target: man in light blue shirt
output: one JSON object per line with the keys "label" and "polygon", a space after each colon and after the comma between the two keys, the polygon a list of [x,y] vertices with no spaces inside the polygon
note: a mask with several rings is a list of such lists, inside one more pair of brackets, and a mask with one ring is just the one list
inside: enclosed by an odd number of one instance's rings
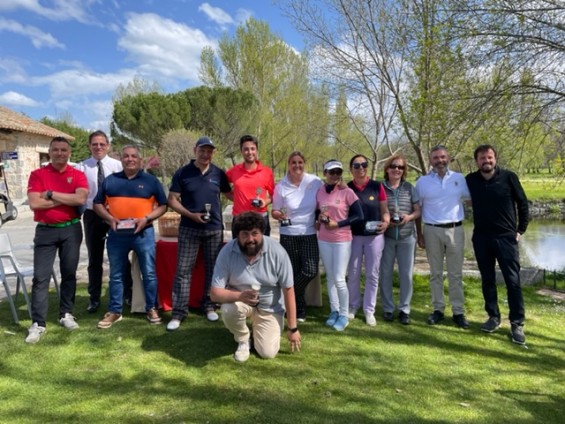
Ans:
{"label": "man in light blue shirt", "polygon": [[285,309],[287,318],[288,336],[292,351],[300,349],[300,334],[297,327],[295,298],[293,284],[292,267],[287,253],[277,241],[263,235],[264,225],[263,216],[255,212],[244,212],[235,219],[232,229],[235,238],[222,248],[216,262],[212,281],[211,300],[222,304],[221,310],[223,322],[233,335],[238,347],[234,355],[235,361],[244,362],[249,358],[250,344],[250,331],[247,325],[247,318],[251,318],[255,350],[263,358],[274,358],[280,349],[280,336],[283,329]]}

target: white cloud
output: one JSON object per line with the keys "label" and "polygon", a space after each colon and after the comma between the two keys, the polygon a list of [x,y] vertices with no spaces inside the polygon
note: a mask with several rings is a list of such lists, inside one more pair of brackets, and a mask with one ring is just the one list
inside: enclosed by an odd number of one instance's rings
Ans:
{"label": "white cloud", "polygon": [[21,35],[25,37],[29,37],[33,45],[38,49],[44,47],[65,49],[65,46],[54,38],[51,34],[45,33],[36,27],[27,25],[23,25],[13,20],[4,19],[0,17],[0,32],[7,31]]}
{"label": "white cloud", "polygon": [[238,9],[236,13],[236,17],[235,20],[238,25],[241,24],[245,23],[249,18],[253,16],[252,12],[246,9]]}
{"label": "white cloud", "polygon": [[26,82],[28,79],[27,75],[21,64],[14,60],[10,59],[0,58],[0,84],[5,83],[17,83],[21,84]]}
{"label": "white cloud", "polygon": [[40,3],[40,0],[2,0],[0,3],[0,11],[10,11],[20,9],[24,9],[54,21],[62,21],[75,20],[84,23],[92,23],[91,18],[88,12],[88,7],[94,4],[100,4],[101,0],[52,0],[53,8],[45,7]]}
{"label": "white cloud", "polygon": [[132,80],[136,74],[135,70],[125,69],[119,71],[115,73],[102,74],[82,69],[71,69],[54,73],[46,76],[34,77],[30,78],[30,84],[36,86],[41,86],[45,85],[49,87],[52,97],[56,99],[63,98],[94,94],[102,94],[113,93],[119,84],[126,84]]}
{"label": "white cloud", "polygon": [[232,17],[221,8],[211,6],[209,3],[203,3],[198,7],[198,11],[202,12],[212,21],[222,26],[229,24],[233,24],[235,23]]}
{"label": "white cloud", "polygon": [[4,93],[0,94],[0,103],[12,105],[17,106],[21,106],[36,107],[40,105],[38,102],[26,96],[13,91],[9,91]]}
{"label": "white cloud", "polygon": [[201,51],[203,47],[208,46],[216,47],[217,40],[207,37],[202,31],[157,15],[148,13],[149,14],[129,14],[125,29],[125,34],[118,42],[119,47],[128,52],[128,59],[138,64],[138,71],[142,76],[156,79],[160,76],[172,79],[187,80],[197,82]]}

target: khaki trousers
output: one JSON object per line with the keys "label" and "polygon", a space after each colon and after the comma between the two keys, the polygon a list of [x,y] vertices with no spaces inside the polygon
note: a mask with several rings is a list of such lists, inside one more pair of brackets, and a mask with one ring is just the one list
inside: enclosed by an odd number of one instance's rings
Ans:
{"label": "khaki trousers", "polygon": [[423,224],[423,231],[427,256],[430,268],[430,284],[433,309],[444,312],[445,308],[443,277],[443,270],[444,256],[446,261],[448,285],[448,292],[453,314],[456,315],[464,313],[464,296],[462,276],[462,272],[464,257],[464,249],[465,235],[463,225],[452,228],[442,228]]}
{"label": "khaki trousers", "polygon": [[259,356],[267,359],[274,358],[277,354],[280,348],[280,339],[283,328],[283,315],[276,314],[264,311],[241,302],[230,303],[222,304],[221,309],[223,321],[226,327],[234,336],[234,340],[238,343],[248,341],[250,337],[250,330],[247,324],[247,318],[251,318],[252,329],[253,333],[254,347]]}

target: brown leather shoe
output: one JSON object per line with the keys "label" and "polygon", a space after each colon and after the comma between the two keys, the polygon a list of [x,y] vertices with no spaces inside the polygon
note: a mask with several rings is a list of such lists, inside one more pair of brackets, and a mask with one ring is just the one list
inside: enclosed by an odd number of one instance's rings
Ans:
{"label": "brown leather shoe", "polygon": [[152,324],[160,324],[161,322],[161,317],[160,317],[156,308],[151,308],[147,313],[147,317],[148,321]]}
{"label": "brown leather shoe", "polygon": [[109,312],[107,312],[104,316],[102,320],[98,322],[97,327],[97,328],[101,329],[105,329],[110,328],[113,324],[122,320],[122,315],[117,313]]}

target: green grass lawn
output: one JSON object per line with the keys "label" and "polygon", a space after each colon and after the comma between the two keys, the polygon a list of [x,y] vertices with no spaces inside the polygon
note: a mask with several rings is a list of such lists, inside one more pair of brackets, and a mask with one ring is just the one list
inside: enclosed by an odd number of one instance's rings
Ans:
{"label": "green grass lawn", "polygon": [[[164,325],[150,326],[143,315],[128,315],[110,330],[98,330],[95,325],[103,313],[91,315],[86,312],[88,296],[84,285],[78,290],[76,313],[81,328],[71,333],[56,325],[56,296],[51,293],[48,332],[37,345],[26,345],[24,341],[29,320],[13,326],[7,302],[0,302],[0,422],[5,423],[422,423],[563,423],[565,410],[565,303],[536,293],[536,288],[525,288],[527,348],[511,343],[507,320],[498,332],[489,335],[479,332],[479,326],[485,320],[479,281],[466,279],[466,306],[472,326],[468,331],[456,328],[449,318],[433,328],[424,322],[430,310],[427,278],[417,277],[412,314],[413,324],[409,326],[383,322],[379,303],[377,328],[369,328],[359,316],[342,334],[323,326],[329,308],[310,308],[307,322],[301,325],[303,351],[291,355],[286,339],[276,360],[262,360],[253,354],[247,363],[235,363],[231,355],[237,346],[221,322],[211,323],[195,313],[175,333],[167,333]],[[20,317],[25,317],[25,308],[20,304]]]}
{"label": "green grass lawn", "polygon": [[539,174],[528,174],[520,176],[520,180],[529,200],[539,201],[540,200],[561,200],[565,199],[565,183],[563,175],[552,175],[545,173]]}

